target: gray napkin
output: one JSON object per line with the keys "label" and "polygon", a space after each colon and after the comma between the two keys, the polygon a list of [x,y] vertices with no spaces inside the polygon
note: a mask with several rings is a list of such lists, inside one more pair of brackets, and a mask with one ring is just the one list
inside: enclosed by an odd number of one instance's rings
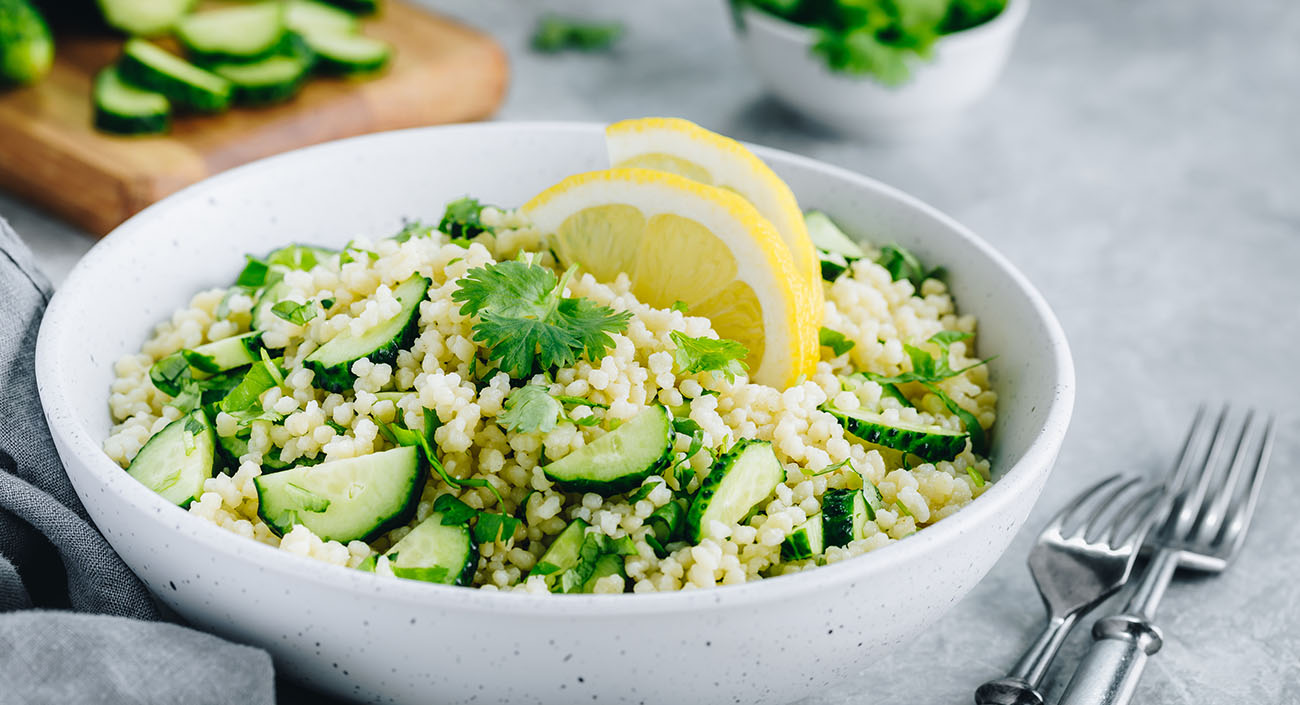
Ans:
{"label": "gray napkin", "polygon": [[38,399],[33,358],[37,333],[51,290],[48,280],[37,270],[30,251],[0,217],[0,705],[58,703],[232,703],[270,705],[275,701],[272,665],[267,653],[158,620],[161,614],[144,587],[91,524],[59,461]]}

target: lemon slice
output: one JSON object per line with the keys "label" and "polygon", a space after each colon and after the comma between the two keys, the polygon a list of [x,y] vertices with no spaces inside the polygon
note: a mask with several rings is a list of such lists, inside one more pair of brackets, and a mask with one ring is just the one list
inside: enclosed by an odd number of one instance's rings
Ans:
{"label": "lemon slice", "polygon": [[733,193],[666,172],[642,169],[613,169],[573,175],[535,197],[521,208],[541,231],[554,234],[554,252],[564,264],[576,263],[602,281],[613,281],[621,272],[629,275],[632,293],[645,303],[665,309],[679,300],[687,305],[689,315],[709,317],[718,336],[742,342],[750,351],[746,361],[753,381],[783,389],[812,372],[818,358],[818,325],[788,250],[771,224],[747,201]]}
{"label": "lemon slice", "polygon": [[641,118],[611,124],[606,129],[606,143],[611,166],[645,168],[671,172],[707,184],[733,191],[746,199],[775,227],[788,249],[810,297],[819,323],[824,302],[820,263],[807,231],[802,213],[790,188],[760,159],[740,143],[679,118]]}

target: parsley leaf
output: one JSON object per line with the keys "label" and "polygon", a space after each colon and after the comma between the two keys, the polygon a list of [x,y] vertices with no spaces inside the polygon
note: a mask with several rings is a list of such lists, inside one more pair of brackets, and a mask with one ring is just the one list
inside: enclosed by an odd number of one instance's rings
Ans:
{"label": "parsley leaf", "polygon": [[831,348],[835,356],[842,355],[855,347],[855,342],[849,339],[842,333],[825,327],[821,327],[819,333],[819,339],[820,345]]}
{"label": "parsley leaf", "polygon": [[422,238],[431,237],[434,228],[419,221],[411,221],[404,224],[403,228],[391,238],[399,243],[404,243],[414,238]]}
{"label": "parsley leaf", "polygon": [[295,325],[301,326],[305,325],[317,316],[316,308],[311,302],[300,304],[287,300],[277,302],[272,306],[271,312],[279,318]]}
{"label": "parsley leaf", "polygon": [[476,199],[467,196],[448,203],[443,216],[438,225],[438,230],[446,234],[454,240],[464,240],[472,238],[489,230],[481,221],[481,214],[484,206]]}
{"label": "parsley leaf", "polygon": [[478,512],[458,498],[450,494],[444,494],[437,497],[432,508],[434,512],[442,513],[441,524],[446,525],[456,525],[468,522],[476,516]]}
{"label": "parsley leaf", "polygon": [[508,430],[521,433],[548,432],[556,427],[562,411],[561,402],[550,396],[546,386],[534,384],[529,384],[511,391],[505,400],[505,411],[497,417],[498,423]]}
{"label": "parsley leaf", "polygon": [[942,279],[946,271],[942,268],[927,270],[916,256],[908,250],[898,245],[887,245],[881,249],[881,255],[876,259],[876,263],[886,268],[894,281],[906,279],[912,283],[915,290],[919,291],[923,282],[931,278]]}
{"label": "parsley leaf", "polygon": [[743,361],[750,351],[743,345],[733,340],[689,337],[677,331],[672,331],[669,336],[677,346],[674,352],[674,358],[680,374],[691,374],[701,372],[713,372],[718,375],[725,376],[729,382],[734,382],[737,375],[744,374],[747,366]]}
{"label": "parsley leaf", "polygon": [[451,297],[461,304],[461,315],[476,315],[480,321],[473,326],[473,339],[486,347],[489,359],[497,361],[499,368],[514,378],[527,378],[533,371],[573,365],[581,354],[594,363],[615,345],[609,334],[623,332],[632,315],[628,312],[618,312],[583,298],[562,297],[565,285],[575,270],[571,268],[560,281],[548,267],[517,261],[509,261],[471,269],[458,283],[460,287]]}
{"label": "parsley leaf", "polygon": [[609,49],[623,33],[623,25],[615,22],[607,23],[584,22],[554,15],[547,15],[540,19],[531,39],[532,48],[538,52],[553,53],[567,50],[596,51]]}
{"label": "parsley leaf", "polygon": [[449,494],[442,494],[435,500],[433,511],[443,514],[441,524],[446,525],[455,525],[473,522],[472,532],[475,542],[479,544],[505,541],[511,538],[522,523],[519,519],[501,514],[474,509],[459,499]]}
{"label": "parsley leaf", "polygon": [[688,311],[688,306],[684,301],[678,300],[671,305],[670,310],[685,313]]}

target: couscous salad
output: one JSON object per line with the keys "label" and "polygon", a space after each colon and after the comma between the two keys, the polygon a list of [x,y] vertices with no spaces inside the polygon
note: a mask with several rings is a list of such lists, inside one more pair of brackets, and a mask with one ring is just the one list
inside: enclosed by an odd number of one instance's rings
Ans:
{"label": "couscous salad", "polygon": [[958,313],[939,270],[929,269],[904,247],[860,245],[820,211],[801,212],[787,185],[742,145],[684,121],[654,118],[614,124],[606,130],[612,169],[571,176],[515,210],[484,205],[469,197],[453,201],[435,226],[412,222],[390,238],[352,241],[340,250],[296,243],[253,257],[228,287],[202,291],[160,325],[139,352],[119,359],[109,404],[115,425],[103,449],[130,474],[169,501],[239,535],[334,564],[395,577],[500,590],[607,593],[667,591],[748,582],[846,559],[899,540],[956,512],[992,481],[986,452],[996,404],[985,363],[974,355],[975,319]]}

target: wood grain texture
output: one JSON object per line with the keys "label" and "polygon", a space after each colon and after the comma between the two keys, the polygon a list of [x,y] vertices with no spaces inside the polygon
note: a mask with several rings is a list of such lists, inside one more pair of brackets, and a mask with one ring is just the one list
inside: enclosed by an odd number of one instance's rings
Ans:
{"label": "wood grain texture", "polygon": [[236,108],[218,116],[179,116],[167,136],[121,137],[99,133],[92,127],[91,83],[98,70],[116,60],[122,40],[109,37],[59,36],[55,63],[49,76],[37,85],[0,93],[0,185],[101,236],[149,204],[207,176],[265,156],[316,143],[374,131],[482,119],[495,111],[504,96],[508,73],[505,52],[486,35],[401,2],[389,2],[381,16],[365,23],[365,34],[389,41],[395,49],[392,63],[381,77],[369,80],[317,78],[309,82],[295,100],[268,108]]}

